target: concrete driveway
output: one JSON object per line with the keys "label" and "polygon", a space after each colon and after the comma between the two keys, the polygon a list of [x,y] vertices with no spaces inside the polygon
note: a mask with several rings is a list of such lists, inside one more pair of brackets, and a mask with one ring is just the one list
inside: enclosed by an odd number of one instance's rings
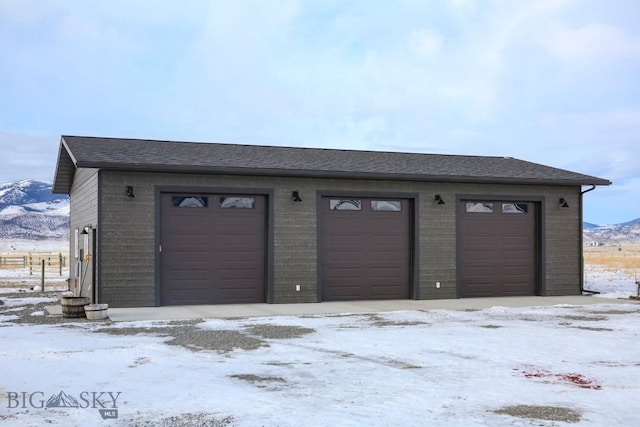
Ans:
{"label": "concrete driveway", "polygon": [[348,313],[368,313],[404,310],[434,310],[439,309],[462,310],[478,310],[497,306],[514,307],[568,305],[613,304],[626,304],[635,302],[628,299],[611,299],[589,296],[563,296],[545,297],[534,296],[530,297],[515,297],[425,300],[395,300],[330,302],[295,304],[264,304],[201,305],[122,308],[108,308],[109,319],[116,321],[167,320],[207,318],[260,317],[281,316],[314,315]]}

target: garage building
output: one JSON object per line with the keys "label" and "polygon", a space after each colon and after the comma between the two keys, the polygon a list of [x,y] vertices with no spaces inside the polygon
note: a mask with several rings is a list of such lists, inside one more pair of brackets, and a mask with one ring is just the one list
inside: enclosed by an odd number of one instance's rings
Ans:
{"label": "garage building", "polygon": [[468,156],[341,150],[69,136],[62,135],[54,180],[53,192],[71,196],[72,285],[95,302],[108,303],[111,307],[243,303],[290,303],[378,299],[426,299],[539,295],[576,295],[582,292],[582,195],[600,185],[610,185],[609,180],[507,157]]}

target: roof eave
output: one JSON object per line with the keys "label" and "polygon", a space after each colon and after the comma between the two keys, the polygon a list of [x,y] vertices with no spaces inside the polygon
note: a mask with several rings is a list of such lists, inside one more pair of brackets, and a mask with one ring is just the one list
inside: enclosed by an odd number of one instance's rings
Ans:
{"label": "roof eave", "polygon": [[406,174],[371,172],[314,170],[294,169],[259,168],[247,168],[229,167],[153,164],[116,164],[92,162],[78,162],[75,167],[88,168],[96,168],[104,170],[121,171],[180,173],[193,173],[239,175],[297,177],[320,178],[341,178],[373,180],[393,180],[431,182],[503,184],[534,185],[575,186],[596,185],[602,186],[611,185],[610,181],[594,177],[585,176],[584,179],[559,179],[531,178],[460,176],[446,175]]}
{"label": "roof eave", "polygon": [[70,194],[71,188],[75,174],[76,164],[72,154],[63,137],[62,136],[60,144],[58,156],[55,170],[52,191],[53,194]]}

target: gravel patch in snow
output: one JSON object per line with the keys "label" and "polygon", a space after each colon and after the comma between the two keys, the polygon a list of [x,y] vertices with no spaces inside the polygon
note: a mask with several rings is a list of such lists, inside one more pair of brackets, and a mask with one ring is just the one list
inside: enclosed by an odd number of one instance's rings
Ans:
{"label": "gravel patch in snow", "polygon": [[562,317],[569,320],[580,321],[605,321],[609,319],[605,316],[592,316],[572,315],[566,315]]}
{"label": "gravel patch in snow", "polygon": [[268,347],[269,345],[263,341],[246,335],[240,332],[231,330],[207,330],[187,327],[185,328],[180,328],[173,338],[165,343],[172,345],[179,345],[193,351],[200,351],[205,350],[216,351],[220,353],[225,353],[233,351],[237,349],[246,350],[255,350],[261,347]]}
{"label": "gravel patch in snow", "polygon": [[[111,323],[111,320],[95,320],[89,321],[85,318],[64,318],[59,315],[46,315],[45,307],[55,304],[64,293],[54,292],[48,292],[43,294],[26,294],[22,293],[6,294],[2,294],[2,297],[7,303],[0,304],[0,323],[28,324],[29,325],[72,325],[89,322]],[[8,317],[7,315],[17,316],[15,317]]]}
{"label": "gravel patch in snow", "polygon": [[594,331],[609,332],[614,330],[610,328],[593,327],[581,326],[573,326],[574,328],[583,330]]}
{"label": "gravel patch in snow", "polygon": [[196,320],[168,322],[164,324],[158,324],[147,327],[108,327],[97,329],[96,332],[118,335],[130,335],[147,334],[171,338],[165,344],[181,346],[192,351],[215,351],[219,353],[227,353],[237,349],[246,350],[255,350],[261,347],[268,347],[267,343],[238,331],[230,330],[219,330],[203,329],[196,326],[203,321],[200,319]]}
{"label": "gravel patch in snow", "polygon": [[258,325],[252,326],[246,330],[252,335],[256,335],[266,339],[283,339],[298,338],[308,334],[314,333],[315,329],[296,326],[262,324]]}
{"label": "gravel patch in snow", "polygon": [[274,382],[282,383],[286,383],[285,379],[281,377],[275,377],[271,376],[265,377],[252,374],[235,374],[233,375],[229,375],[229,377],[234,378],[251,383]]}
{"label": "gravel patch in snow", "polygon": [[581,421],[582,414],[575,410],[568,408],[552,406],[520,405],[515,405],[513,406],[509,406],[493,411],[494,413],[508,415],[520,418],[537,419],[541,420],[558,421],[569,423],[577,423]]}
{"label": "gravel patch in snow", "polygon": [[128,419],[124,419],[118,424],[122,425],[140,427],[191,427],[195,426],[200,427],[223,427],[233,425],[233,417],[218,418],[213,414],[200,412],[198,413],[187,413],[158,419],[139,414],[136,416]]}

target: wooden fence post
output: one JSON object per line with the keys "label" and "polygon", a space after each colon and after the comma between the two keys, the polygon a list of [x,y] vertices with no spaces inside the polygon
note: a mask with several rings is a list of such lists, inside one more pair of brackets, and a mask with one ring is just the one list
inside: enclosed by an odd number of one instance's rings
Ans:
{"label": "wooden fence post", "polygon": [[43,259],[41,264],[41,292],[44,292],[45,288],[45,260]]}

